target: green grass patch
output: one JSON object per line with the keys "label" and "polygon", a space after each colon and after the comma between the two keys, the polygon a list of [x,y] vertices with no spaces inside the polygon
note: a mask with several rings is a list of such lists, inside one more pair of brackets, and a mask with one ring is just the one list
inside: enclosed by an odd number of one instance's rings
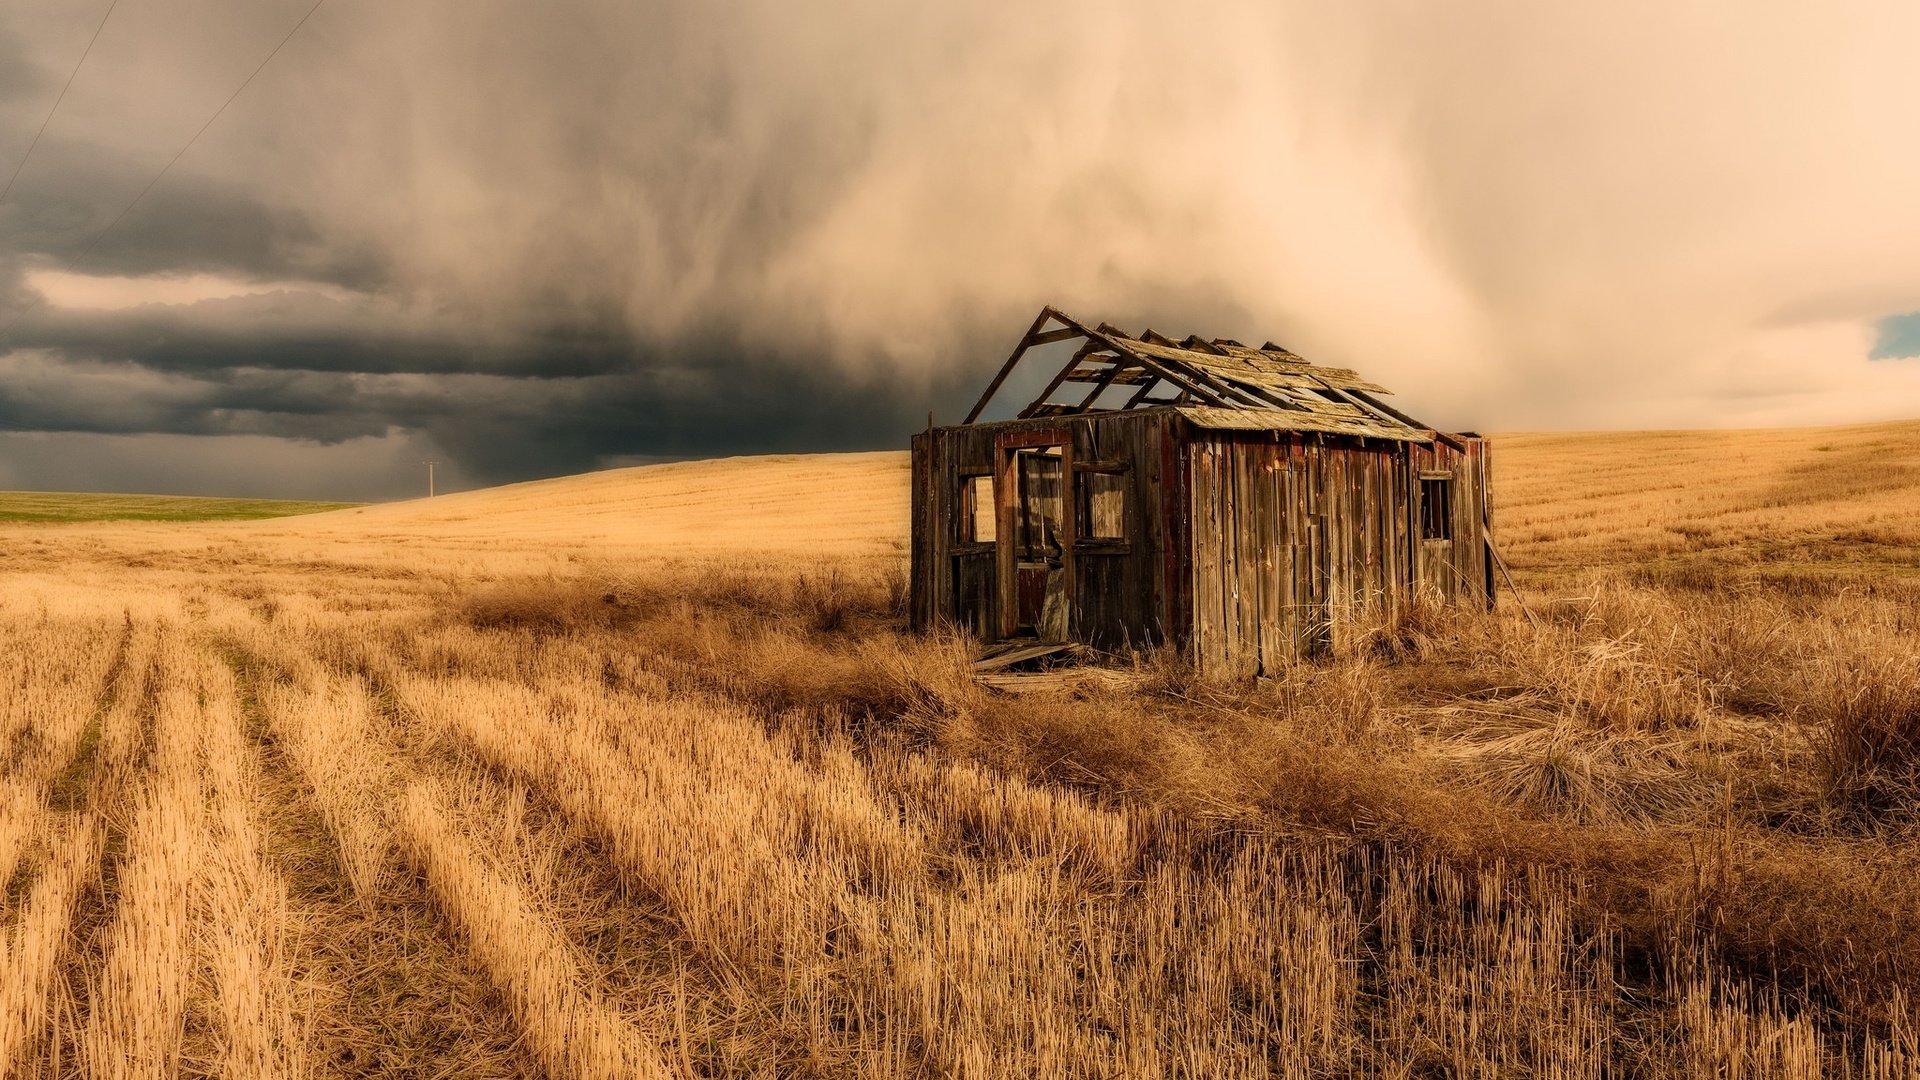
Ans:
{"label": "green grass patch", "polygon": [[353,507],[364,504],[256,499],[237,499],[179,496],[36,492],[0,492],[0,522],[164,521],[171,522],[251,520],[301,515]]}

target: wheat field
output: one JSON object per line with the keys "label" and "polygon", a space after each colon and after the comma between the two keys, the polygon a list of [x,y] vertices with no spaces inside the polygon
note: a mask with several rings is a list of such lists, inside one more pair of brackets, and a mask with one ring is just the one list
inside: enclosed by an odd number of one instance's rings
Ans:
{"label": "wheat field", "polygon": [[1915,1077],[1920,1061],[1920,423],[1801,431],[1511,436],[1495,440],[1496,527],[1527,599],[1490,613],[1421,612],[1344,654],[1253,685],[1207,683],[1164,654],[1117,658],[1130,681],[1012,697],[971,681],[971,642],[902,632],[907,472],[904,453],[753,458],[621,470],[411,502],[259,522],[0,524],[0,1076],[1101,1077]]}

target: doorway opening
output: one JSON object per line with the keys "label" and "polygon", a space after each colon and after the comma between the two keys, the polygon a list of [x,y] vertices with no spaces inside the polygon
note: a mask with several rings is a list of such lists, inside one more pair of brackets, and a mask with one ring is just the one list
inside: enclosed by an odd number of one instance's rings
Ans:
{"label": "doorway opening", "polygon": [[1002,522],[996,540],[999,551],[1001,618],[1001,632],[1004,637],[1032,636],[1044,641],[1067,641],[1070,583],[1073,558],[1074,508],[1066,485],[1072,473],[1071,452],[1064,440],[1044,441],[1040,435],[1028,435],[1024,445],[1003,445],[1000,469]]}

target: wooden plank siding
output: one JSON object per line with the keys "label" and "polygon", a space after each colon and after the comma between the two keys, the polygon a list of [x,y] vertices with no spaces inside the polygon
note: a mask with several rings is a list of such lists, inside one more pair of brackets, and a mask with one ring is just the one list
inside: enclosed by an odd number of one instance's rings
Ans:
{"label": "wooden plank siding", "polygon": [[[1486,444],[1478,438],[1443,436],[1430,443],[1322,432],[1201,428],[1170,408],[1043,417],[932,429],[914,437],[910,620],[917,629],[952,624],[989,639],[1002,633],[1000,577],[1007,562],[997,544],[1011,542],[1003,515],[996,545],[962,542],[966,477],[991,475],[1005,485],[1007,448],[1057,433],[1067,471],[1065,524],[1074,522],[1086,470],[1118,471],[1124,478],[1123,536],[1108,541],[1076,537],[1066,557],[1072,639],[1109,651],[1172,641],[1209,671],[1244,676],[1276,669],[1299,658],[1356,645],[1364,634],[1419,602],[1491,604],[1492,589],[1484,523],[1490,509]],[[1451,483],[1447,538],[1422,539],[1422,474]],[[1003,488],[995,493],[996,507],[1012,496]]]}
{"label": "wooden plank siding", "polygon": [[1410,467],[1407,443],[1288,432],[1208,432],[1189,442],[1193,495],[1193,653],[1207,668],[1234,675],[1256,674],[1332,648],[1344,648],[1412,602],[1413,569]]}

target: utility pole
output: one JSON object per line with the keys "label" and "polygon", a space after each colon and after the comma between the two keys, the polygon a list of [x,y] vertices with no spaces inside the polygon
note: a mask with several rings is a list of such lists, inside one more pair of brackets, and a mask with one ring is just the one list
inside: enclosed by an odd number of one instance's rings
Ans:
{"label": "utility pole", "polygon": [[423,464],[427,466],[428,474],[429,498],[434,497],[435,493],[434,476],[434,468],[438,463],[435,461],[424,461]]}

